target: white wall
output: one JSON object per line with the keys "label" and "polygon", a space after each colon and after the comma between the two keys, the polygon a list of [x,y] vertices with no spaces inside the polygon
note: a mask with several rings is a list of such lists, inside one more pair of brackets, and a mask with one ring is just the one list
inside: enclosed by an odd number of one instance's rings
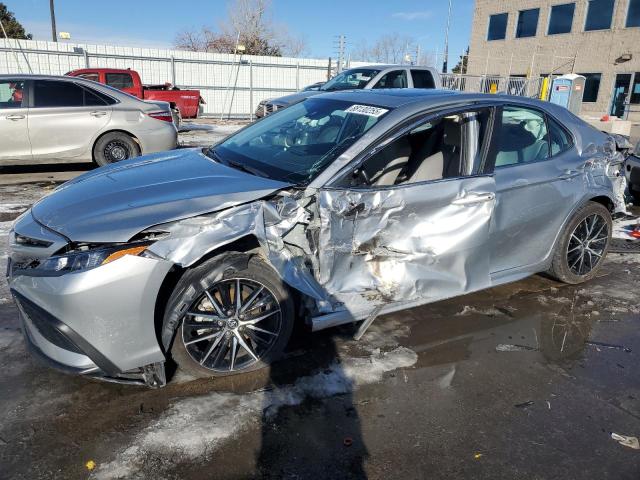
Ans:
{"label": "white wall", "polygon": [[[198,88],[206,102],[204,112],[210,114],[230,113],[234,116],[248,116],[260,100],[289,94],[307,85],[327,79],[328,59],[310,59],[260,56],[242,56],[242,64],[238,65],[239,56],[234,59],[234,55],[133,47],[80,44],[58,42],[0,39],[0,74],[31,73],[62,75],[71,70],[88,67],[121,68],[130,68],[139,72],[144,83],[159,84],[173,81],[173,69],[175,69],[175,84],[182,88]],[[251,88],[253,86],[253,98],[250,102]]]}

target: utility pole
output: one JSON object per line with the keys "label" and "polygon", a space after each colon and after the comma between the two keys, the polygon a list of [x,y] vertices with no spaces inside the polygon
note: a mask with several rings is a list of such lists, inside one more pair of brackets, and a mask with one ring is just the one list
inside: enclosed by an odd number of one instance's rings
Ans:
{"label": "utility pole", "polygon": [[452,0],[449,0],[448,13],[446,30],[445,34],[445,38],[444,57],[443,62],[442,73],[448,73],[448,58],[449,38],[449,34],[451,18]]}
{"label": "utility pole", "polygon": [[346,36],[342,34],[338,36],[337,49],[338,56],[337,63],[337,73],[341,72],[343,68],[345,59],[345,54]]}
{"label": "utility pole", "polygon": [[54,0],[50,0],[50,10],[51,20],[52,36],[52,40],[53,42],[57,42],[57,37],[56,24],[54,6]]}

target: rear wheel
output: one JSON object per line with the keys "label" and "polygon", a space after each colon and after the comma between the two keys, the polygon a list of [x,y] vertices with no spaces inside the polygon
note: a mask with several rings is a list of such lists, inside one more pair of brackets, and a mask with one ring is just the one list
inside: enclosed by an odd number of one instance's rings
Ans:
{"label": "rear wheel", "polygon": [[599,270],[608,251],[612,233],[612,220],[611,215],[607,208],[598,203],[589,202],[576,212],[566,226],[558,242],[549,273],[561,281],[571,284],[578,284],[593,278]]}
{"label": "rear wheel", "polygon": [[97,141],[94,147],[94,159],[99,166],[102,166],[128,159],[136,157],[140,155],[140,150],[138,144],[128,134],[121,132],[112,132],[104,135]]}
{"label": "rear wheel", "polygon": [[218,258],[214,258],[186,273],[174,290],[164,319],[174,316],[176,311],[181,312],[181,317],[170,352],[179,368],[194,376],[211,377],[239,374],[263,368],[277,359],[285,348],[291,334],[294,318],[293,303],[286,288],[272,268],[254,256],[243,270],[227,269],[220,279],[212,278],[211,271],[220,271]]}
{"label": "rear wheel", "polygon": [[[633,196],[634,204],[636,205],[640,205],[640,190],[635,190],[633,185],[629,185],[629,193],[630,191],[632,198]],[[634,187],[636,188],[640,188],[640,187]]]}

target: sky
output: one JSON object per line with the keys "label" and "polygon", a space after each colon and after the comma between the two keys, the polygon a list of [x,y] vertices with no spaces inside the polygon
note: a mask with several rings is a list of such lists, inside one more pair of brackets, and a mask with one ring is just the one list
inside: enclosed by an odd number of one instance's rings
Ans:
{"label": "sky", "polygon": [[[347,53],[364,42],[370,45],[382,35],[395,33],[415,39],[424,52],[443,52],[448,6],[447,0],[349,0],[317,0],[313,2],[297,0],[272,0],[273,20],[286,26],[291,33],[304,38],[308,48],[306,56],[314,58],[336,57],[336,36],[346,34]],[[227,0],[112,0],[108,1],[86,0],[55,0],[57,30],[71,33],[71,43],[96,43],[171,48],[178,32],[187,29],[199,29],[204,26],[215,28],[226,16]],[[51,40],[49,0],[2,0],[34,37],[40,40]],[[450,35],[450,61],[453,65],[468,45],[473,9],[473,0],[452,0],[452,17]]]}

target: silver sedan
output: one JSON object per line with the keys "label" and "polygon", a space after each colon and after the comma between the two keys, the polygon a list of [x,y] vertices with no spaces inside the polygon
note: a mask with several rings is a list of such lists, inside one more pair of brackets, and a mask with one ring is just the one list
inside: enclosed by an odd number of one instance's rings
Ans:
{"label": "silver sedan", "polygon": [[285,347],[295,322],[305,322],[313,331],[364,319],[357,338],[377,316],[510,282],[543,271],[573,285],[595,277],[607,253],[612,233],[612,212],[621,207],[616,191],[623,159],[612,139],[556,105],[515,97],[409,89],[321,94],[264,118],[207,150],[191,149],[132,160],[84,174],[41,200],[17,220],[10,235],[9,285],[21,312],[27,344],[37,356],[66,371],[158,386],[165,384],[164,363],[170,359],[195,376],[233,375],[260,368],[275,360]]}
{"label": "silver sedan", "polygon": [[125,93],[102,84],[79,78],[35,75],[0,75],[0,164],[22,164],[94,161],[101,166],[141,155],[176,148],[177,134],[168,102],[145,102]]}

